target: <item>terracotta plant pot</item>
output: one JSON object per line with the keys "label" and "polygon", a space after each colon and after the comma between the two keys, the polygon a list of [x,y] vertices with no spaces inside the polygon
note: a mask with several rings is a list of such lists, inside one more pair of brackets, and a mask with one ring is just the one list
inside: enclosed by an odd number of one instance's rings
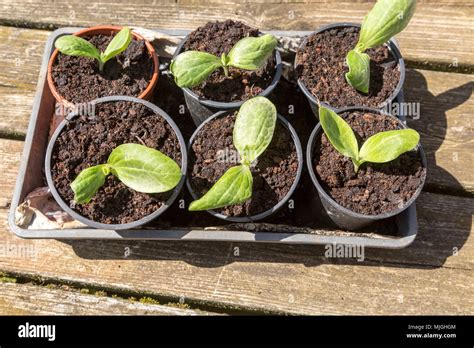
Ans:
{"label": "terracotta plant pot", "polygon": [[[151,43],[138,33],[132,31],[133,37],[138,40],[144,40],[149,54],[153,61],[153,75],[147,87],[140,95],[136,96],[140,99],[150,99],[158,80],[159,67],[159,63],[157,55]],[[67,107],[74,107],[73,103],[67,100],[60,95],[55,86],[52,77],[52,68],[60,50],[55,49],[52,54],[48,63],[47,80],[51,92],[57,101],[61,104]],[[123,27],[104,25],[102,26],[95,26],[81,30],[73,34],[74,35],[82,37],[102,34],[109,35],[113,32],[118,33]]]}

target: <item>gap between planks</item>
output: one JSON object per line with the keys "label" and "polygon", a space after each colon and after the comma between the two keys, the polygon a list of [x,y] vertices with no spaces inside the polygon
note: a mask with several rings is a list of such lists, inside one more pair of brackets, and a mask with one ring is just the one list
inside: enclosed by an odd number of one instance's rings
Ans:
{"label": "gap between planks", "polygon": [[[30,284],[23,284],[4,282],[0,282],[0,314],[3,315],[157,315],[161,316],[192,315],[213,315],[218,314],[185,308],[181,308],[153,303],[147,303],[129,300],[121,298],[86,294],[79,291],[73,291],[64,286],[55,288]],[[34,297],[34,301],[30,300]]]}

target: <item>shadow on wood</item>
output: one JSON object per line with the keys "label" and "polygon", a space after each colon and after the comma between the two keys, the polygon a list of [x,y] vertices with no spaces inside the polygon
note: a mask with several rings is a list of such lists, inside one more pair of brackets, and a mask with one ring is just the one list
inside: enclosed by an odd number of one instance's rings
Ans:
{"label": "shadow on wood", "polygon": [[[466,195],[466,191],[470,189],[469,183],[461,184],[456,177],[444,169],[438,162],[450,161],[450,169],[457,172],[472,171],[472,164],[474,160],[474,155],[467,144],[473,141],[473,132],[465,126],[456,127],[458,119],[451,119],[448,125],[447,112],[467,102],[471,98],[474,85],[473,81],[469,82],[457,87],[444,91],[436,96],[431,92],[424,76],[416,70],[409,69],[406,74],[405,97],[407,103],[420,103],[420,115],[419,119],[408,118],[408,125],[421,133],[421,141],[425,150],[429,167],[428,172],[427,186],[425,189],[436,192],[459,195]],[[472,117],[468,114],[461,114],[461,117]],[[443,144],[443,152],[439,151]],[[473,197],[472,193],[467,195]]]}

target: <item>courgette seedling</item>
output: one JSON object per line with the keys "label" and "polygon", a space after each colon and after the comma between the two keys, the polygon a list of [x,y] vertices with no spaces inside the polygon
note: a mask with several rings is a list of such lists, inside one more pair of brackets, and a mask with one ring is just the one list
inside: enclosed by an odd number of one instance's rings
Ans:
{"label": "courgette seedling", "polygon": [[247,37],[240,40],[235,44],[228,54],[224,53],[219,57],[206,52],[196,51],[187,51],[180,54],[171,62],[170,70],[174,77],[176,84],[182,88],[191,88],[198,85],[209,77],[216,69],[222,68],[226,77],[229,77],[228,67],[234,67],[246,70],[257,70],[263,67],[277,45],[278,41],[271,33],[257,37]]}
{"label": "courgette seedling", "polygon": [[250,168],[252,163],[265,151],[272,140],[275,128],[277,117],[276,107],[266,97],[255,97],[243,103],[238,112],[233,130],[233,143],[239,155],[241,164],[228,169],[223,175],[210,189],[204,196],[199,199],[192,202],[189,207],[189,211],[208,210],[243,203],[252,197],[253,178]]}
{"label": "courgette seedling", "polygon": [[96,194],[100,187],[104,185],[106,177],[110,174],[115,175],[123,184],[136,191],[146,193],[159,193],[168,191],[174,188],[179,182],[182,176],[180,168],[174,160],[157,150],[138,144],[128,143],[120,145],[113,150],[108,158],[107,163],[94,166],[82,170],[70,185],[74,193],[74,202],[81,204],[88,203]]}
{"label": "courgette seedling", "polygon": [[364,19],[361,28],[358,42],[353,50],[349,51],[346,57],[346,62],[350,71],[345,76],[348,83],[357,90],[368,94],[370,81],[370,59],[367,53],[363,53],[368,49],[381,45],[400,32],[407,26],[415,10],[416,4],[416,0],[378,0],[374,6]]}
{"label": "courgette seedling", "polygon": [[54,46],[62,53],[66,55],[88,57],[96,59],[99,65],[99,70],[103,71],[104,64],[109,60],[126,50],[132,40],[131,30],[125,26],[123,29],[119,31],[115,37],[111,41],[104,52],[102,52],[91,43],[88,41],[78,36],[72,35],[66,35],[57,39]]}
{"label": "courgette seedling", "polygon": [[350,125],[341,117],[333,111],[322,106],[319,106],[319,116],[321,125],[329,141],[336,150],[344,156],[348,157],[353,161],[355,173],[357,173],[361,165],[366,162],[377,163],[384,163],[392,161],[402,154],[415,148],[419,142],[420,136],[415,130],[411,129],[391,130],[378,133],[368,138],[359,150],[357,139]]}

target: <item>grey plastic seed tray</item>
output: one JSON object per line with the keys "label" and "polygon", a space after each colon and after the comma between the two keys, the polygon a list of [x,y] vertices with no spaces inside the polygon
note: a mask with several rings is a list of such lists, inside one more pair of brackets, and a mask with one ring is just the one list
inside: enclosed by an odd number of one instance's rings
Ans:
{"label": "grey plastic seed tray", "polygon": [[[48,61],[54,47],[53,44],[56,38],[62,35],[77,32],[80,28],[67,27],[56,30],[50,35],[45,48],[34,102],[26,138],[19,171],[8,219],[10,227],[16,235],[23,238],[44,239],[128,239],[218,241],[257,242],[266,242],[296,244],[357,244],[366,247],[393,249],[404,248],[413,242],[417,233],[417,225],[416,208],[414,204],[389,222],[396,224],[396,234],[386,235],[370,231],[358,232],[348,232],[328,228],[311,230],[299,227],[294,229],[306,233],[292,233],[275,225],[274,231],[267,229],[270,224],[266,224],[265,232],[254,232],[262,229],[250,227],[246,230],[229,230],[224,227],[194,228],[140,229],[119,231],[89,228],[65,229],[26,229],[18,227],[15,223],[15,211],[29,192],[38,187],[45,186],[43,169],[51,119],[54,112],[55,104],[54,98],[49,90],[46,78]],[[272,32],[275,36],[284,37],[303,37],[310,32],[293,32]],[[190,31],[178,30],[159,30],[159,32],[174,36],[185,36]],[[308,197],[308,202],[312,199],[319,197]],[[403,96],[399,96],[398,101],[403,100]],[[314,218],[318,219],[316,213]]]}

